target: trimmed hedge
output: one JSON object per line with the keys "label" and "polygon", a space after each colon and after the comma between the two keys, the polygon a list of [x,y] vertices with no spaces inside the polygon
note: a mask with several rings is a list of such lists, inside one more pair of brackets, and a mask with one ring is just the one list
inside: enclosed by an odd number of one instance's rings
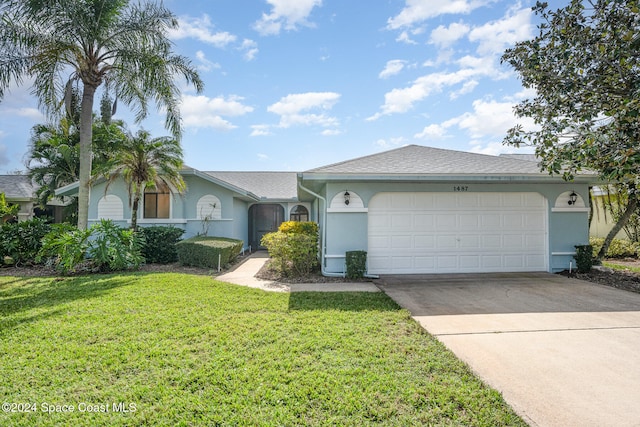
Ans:
{"label": "trimmed hedge", "polygon": [[366,271],[366,266],[367,252],[361,250],[359,251],[347,251],[345,255],[346,255],[346,277],[350,279],[358,279],[363,278]]}
{"label": "trimmed hedge", "polygon": [[278,274],[287,277],[305,276],[311,273],[318,265],[318,232],[319,228],[317,223],[308,221],[303,222],[293,221],[286,221],[281,224],[277,232],[269,233],[264,235],[261,240],[261,245],[266,247],[272,259],[270,265]]}
{"label": "trimmed hedge", "polygon": [[[175,246],[177,252],[178,260],[182,265],[187,265],[206,268],[218,268],[226,265],[232,262],[241,253],[243,245],[243,241],[239,240],[219,237],[197,236],[180,241]],[[220,265],[217,264],[220,255]]]}
{"label": "trimmed hedge", "polygon": [[153,226],[149,227],[139,227],[138,234],[142,237],[144,242],[142,250],[142,253],[147,263],[153,263],[166,264],[178,261],[178,254],[175,246],[180,240],[185,231],[179,228],[168,226]]}

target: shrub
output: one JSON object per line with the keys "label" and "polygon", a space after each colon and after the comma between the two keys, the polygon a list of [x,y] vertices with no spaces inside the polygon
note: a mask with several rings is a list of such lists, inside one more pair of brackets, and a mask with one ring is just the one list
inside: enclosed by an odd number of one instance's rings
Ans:
{"label": "shrub", "polygon": [[[605,256],[609,258],[618,258],[637,257],[639,246],[639,244],[625,239],[613,239]],[[605,238],[599,238],[591,237],[589,240],[590,244],[593,248],[594,257],[599,252],[604,242]]]}
{"label": "shrub", "polygon": [[0,228],[0,255],[4,258],[9,257],[14,265],[31,265],[37,262],[36,258],[42,246],[42,239],[51,229],[51,225],[45,219],[39,218],[29,220],[17,223],[4,223]]}
{"label": "shrub", "polygon": [[142,236],[144,241],[142,251],[142,253],[147,263],[156,263],[165,264],[178,261],[178,257],[175,244],[176,245],[185,231],[176,227],[166,226],[151,226],[138,229],[138,233]]}
{"label": "shrub", "polygon": [[93,238],[90,242],[88,250],[88,256],[100,271],[114,271],[138,268],[144,259],[141,253],[142,244],[141,239],[133,230],[120,228],[110,220],[103,220],[91,227],[90,233]]}
{"label": "shrub", "polygon": [[243,245],[243,241],[239,240],[219,237],[197,236],[179,242],[175,245],[179,262],[184,265],[188,265],[206,268],[219,268],[232,262],[241,253]]}
{"label": "shrub", "polygon": [[587,273],[592,269],[594,259],[593,254],[593,247],[590,245],[575,245],[576,253],[575,257],[577,269],[578,273]]}
{"label": "shrub", "polygon": [[61,273],[66,274],[84,271],[115,271],[136,268],[145,260],[141,254],[141,241],[132,230],[124,229],[117,226],[110,220],[101,220],[101,222],[86,230],[80,230],[76,227],[66,224],[55,224],[52,231],[45,236],[39,258],[47,258],[54,268]]}
{"label": "shrub", "polygon": [[282,223],[279,227],[278,231],[284,233],[305,234],[314,236],[318,236],[318,232],[319,228],[317,223],[308,221],[303,222],[299,221],[287,221]]}
{"label": "shrub", "polygon": [[271,266],[276,272],[286,277],[306,276],[312,272],[318,265],[317,256],[317,237],[313,235],[291,233],[276,232],[265,234],[260,243],[267,248],[272,259]]}
{"label": "shrub", "polygon": [[346,254],[346,277],[350,279],[356,279],[363,278],[366,271],[366,265],[367,251],[347,251]]}
{"label": "shrub", "polygon": [[47,258],[50,264],[59,272],[65,274],[77,271],[79,266],[85,261],[88,248],[91,230],[80,230],[76,227],[69,224],[54,224],[51,231],[43,238],[43,245],[38,258]]}

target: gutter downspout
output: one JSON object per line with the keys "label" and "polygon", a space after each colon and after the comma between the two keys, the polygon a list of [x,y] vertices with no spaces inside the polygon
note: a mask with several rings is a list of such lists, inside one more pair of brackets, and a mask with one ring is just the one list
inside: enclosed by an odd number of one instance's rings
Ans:
{"label": "gutter downspout", "polygon": [[327,206],[327,202],[325,198],[318,194],[303,186],[301,182],[298,179],[298,187],[309,194],[321,200],[324,204],[323,209],[323,220],[322,235],[321,256],[321,272],[323,276],[330,277],[345,277],[345,273],[329,272],[325,271],[325,261],[326,239],[327,211],[326,213]]}

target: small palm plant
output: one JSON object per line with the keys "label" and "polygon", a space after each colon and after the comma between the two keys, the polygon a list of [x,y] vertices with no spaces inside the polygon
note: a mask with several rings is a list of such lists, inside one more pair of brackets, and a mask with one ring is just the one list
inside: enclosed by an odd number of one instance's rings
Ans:
{"label": "small palm plant", "polygon": [[132,209],[131,228],[137,232],[137,221],[140,202],[145,189],[168,188],[171,193],[183,194],[186,189],[186,185],[180,173],[183,165],[183,151],[178,140],[168,137],[151,138],[148,131],[141,130],[134,136],[129,136],[122,149],[116,155],[114,167],[108,175],[107,187],[118,178],[123,178],[126,184],[129,195],[129,204]]}

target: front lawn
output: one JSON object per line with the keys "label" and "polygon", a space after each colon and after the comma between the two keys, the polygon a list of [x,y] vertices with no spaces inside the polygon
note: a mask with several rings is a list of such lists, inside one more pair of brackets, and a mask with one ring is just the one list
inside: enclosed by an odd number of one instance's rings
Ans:
{"label": "front lawn", "polygon": [[160,274],[134,273],[58,279],[0,277],[0,394],[3,404],[0,426],[103,426],[322,425],[452,425],[475,426],[526,425],[504,402],[499,394],[483,385],[470,370],[416,324],[408,314],[382,293],[270,293],[222,283],[205,276],[166,273]]}

